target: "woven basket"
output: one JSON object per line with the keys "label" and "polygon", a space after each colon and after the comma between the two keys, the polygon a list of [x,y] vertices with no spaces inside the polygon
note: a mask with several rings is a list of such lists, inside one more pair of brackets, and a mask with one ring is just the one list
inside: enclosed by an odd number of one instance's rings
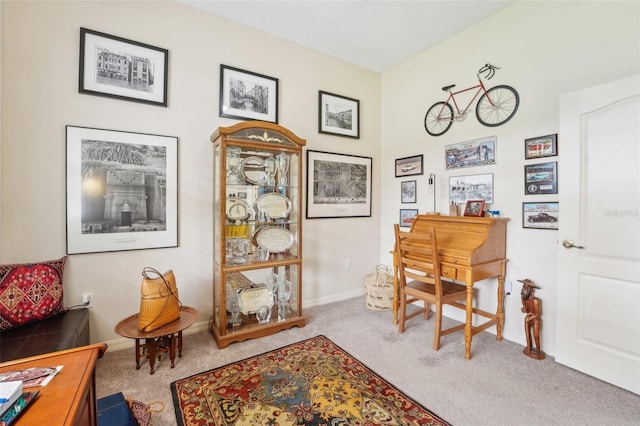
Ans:
{"label": "woven basket", "polygon": [[376,310],[390,310],[393,308],[394,290],[394,279],[392,270],[390,267],[383,265],[377,265],[375,273],[367,275],[365,278],[366,300],[366,305],[369,309]]}

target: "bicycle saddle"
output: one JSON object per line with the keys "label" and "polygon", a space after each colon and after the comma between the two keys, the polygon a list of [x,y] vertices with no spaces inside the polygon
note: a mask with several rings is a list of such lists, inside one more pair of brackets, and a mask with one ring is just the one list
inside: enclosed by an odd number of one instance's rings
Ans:
{"label": "bicycle saddle", "polygon": [[450,85],[442,87],[442,90],[446,92],[447,91],[452,88],[455,87],[455,84],[451,84],[453,85]]}

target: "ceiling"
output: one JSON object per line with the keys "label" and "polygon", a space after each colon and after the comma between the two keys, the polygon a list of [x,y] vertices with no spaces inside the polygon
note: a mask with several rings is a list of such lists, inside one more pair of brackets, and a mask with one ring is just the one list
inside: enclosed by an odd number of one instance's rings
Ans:
{"label": "ceiling", "polygon": [[313,1],[229,0],[178,0],[203,11],[221,16],[233,22],[247,26],[318,51],[376,72],[384,72],[473,25],[511,4],[515,0],[447,0],[443,1],[427,0],[351,0],[333,1],[317,0]]}

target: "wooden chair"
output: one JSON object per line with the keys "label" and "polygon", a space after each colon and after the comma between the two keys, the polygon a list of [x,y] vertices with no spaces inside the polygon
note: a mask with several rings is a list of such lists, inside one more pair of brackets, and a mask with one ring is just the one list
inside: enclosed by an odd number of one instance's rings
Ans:
{"label": "wooden chair", "polygon": [[[430,313],[430,304],[434,304],[436,316],[433,349],[438,350],[440,346],[440,337],[464,329],[464,323],[445,330],[441,330],[443,304],[448,304],[466,311],[466,306],[459,300],[466,300],[466,286],[442,279],[441,274],[435,231],[433,227],[417,232],[402,232],[396,223],[395,227],[396,245],[396,256],[398,264],[398,280],[400,292],[400,305],[399,332],[403,333],[405,329],[405,321],[423,313],[425,319],[429,319]],[[424,303],[423,309],[407,315],[407,305],[420,301]]]}

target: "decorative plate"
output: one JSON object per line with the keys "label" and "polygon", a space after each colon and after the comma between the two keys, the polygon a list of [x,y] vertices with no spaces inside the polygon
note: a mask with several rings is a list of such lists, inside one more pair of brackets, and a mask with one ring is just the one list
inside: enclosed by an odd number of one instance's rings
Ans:
{"label": "decorative plate", "polygon": [[276,192],[271,193],[265,193],[256,200],[254,204],[254,208],[259,215],[264,215],[264,219],[282,219],[287,217],[291,211],[292,205],[291,201],[285,196]]}
{"label": "decorative plate", "polygon": [[257,185],[264,184],[266,181],[265,165],[264,161],[260,158],[256,156],[249,156],[242,160],[240,167],[240,172],[245,181],[252,184]]}
{"label": "decorative plate", "polygon": [[259,245],[264,247],[269,250],[270,253],[279,253],[284,252],[291,248],[295,239],[294,235],[287,229],[278,226],[263,227],[256,237],[256,241]]}
{"label": "decorative plate", "polygon": [[247,219],[251,213],[250,207],[244,200],[232,197],[228,197],[226,201],[226,214],[227,218],[234,221]]}

